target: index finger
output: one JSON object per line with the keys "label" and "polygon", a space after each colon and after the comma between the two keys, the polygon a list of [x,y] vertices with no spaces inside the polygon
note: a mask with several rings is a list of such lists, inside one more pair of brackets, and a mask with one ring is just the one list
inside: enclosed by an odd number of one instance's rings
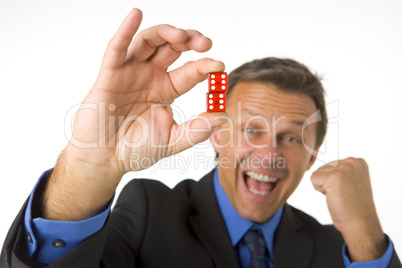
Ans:
{"label": "index finger", "polygon": [[170,44],[174,54],[179,54],[182,52],[192,49],[198,52],[204,52],[210,49],[212,45],[212,41],[207,38],[203,38],[202,34],[193,30],[185,30],[173,27],[173,26],[165,24],[166,25],[159,25],[152,27],[140,32],[134,40],[132,46],[130,47],[128,57],[138,61],[143,61],[155,56],[154,52],[158,54],[158,50],[166,44]]}
{"label": "index finger", "polygon": [[193,62],[188,62],[182,66],[176,69],[169,72],[169,77],[176,94],[173,98],[176,98],[182,95],[199,83],[203,81],[207,78],[208,73],[213,72],[220,72],[224,71],[225,67],[224,63],[220,61],[215,60],[208,58],[204,58]]}
{"label": "index finger", "polygon": [[152,55],[152,58],[148,60],[153,62],[154,65],[161,69],[166,69],[177,60],[184,51],[193,50],[197,52],[201,52],[209,50],[212,46],[212,41],[208,38],[204,36],[199,32],[195,30],[186,30],[187,38],[185,42],[177,44],[166,43],[158,47]]}

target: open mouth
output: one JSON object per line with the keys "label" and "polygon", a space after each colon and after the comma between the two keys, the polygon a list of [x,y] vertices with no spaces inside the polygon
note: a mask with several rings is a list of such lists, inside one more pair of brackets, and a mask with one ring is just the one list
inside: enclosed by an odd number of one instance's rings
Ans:
{"label": "open mouth", "polygon": [[261,196],[266,196],[271,192],[272,192],[276,185],[279,178],[271,176],[252,171],[247,171],[243,173],[243,175],[244,181],[246,186],[250,192],[256,195]]}

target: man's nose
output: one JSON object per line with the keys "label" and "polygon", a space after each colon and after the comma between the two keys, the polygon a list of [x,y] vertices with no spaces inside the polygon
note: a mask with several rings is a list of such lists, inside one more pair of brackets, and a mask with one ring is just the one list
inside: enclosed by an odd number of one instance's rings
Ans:
{"label": "man's nose", "polygon": [[274,136],[269,133],[266,134],[268,135],[264,135],[265,137],[261,140],[259,144],[254,144],[253,153],[254,156],[259,158],[262,159],[265,165],[269,165],[271,163],[269,163],[282,156],[282,155]]}

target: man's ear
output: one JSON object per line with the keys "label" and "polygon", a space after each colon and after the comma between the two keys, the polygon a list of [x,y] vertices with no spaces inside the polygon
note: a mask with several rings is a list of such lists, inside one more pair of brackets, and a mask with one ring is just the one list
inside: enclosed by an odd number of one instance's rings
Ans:
{"label": "man's ear", "polygon": [[309,162],[307,168],[308,171],[315,162],[317,158],[318,152],[320,147],[318,147],[314,149],[312,154],[311,154]]}

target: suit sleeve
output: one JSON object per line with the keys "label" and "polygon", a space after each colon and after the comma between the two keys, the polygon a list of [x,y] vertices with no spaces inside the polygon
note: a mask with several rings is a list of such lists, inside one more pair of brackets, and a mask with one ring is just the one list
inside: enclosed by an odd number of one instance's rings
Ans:
{"label": "suit sleeve", "polygon": [[[83,239],[77,244],[70,248],[55,260],[49,267],[135,267],[135,252],[139,250],[142,238],[142,233],[145,228],[146,209],[143,201],[146,195],[140,184],[135,182],[136,186],[125,187],[120,196],[122,201],[117,202],[115,211],[108,216],[105,224],[87,238]],[[35,260],[36,253],[31,250],[35,236],[29,235],[25,227],[26,213],[29,203],[28,199],[17,216],[10,228],[1,252],[0,267],[44,267],[46,263],[42,263]],[[66,243],[68,240],[65,235],[65,226],[56,225],[56,229],[52,231],[53,237],[64,237]],[[38,205],[34,197],[32,204],[32,209],[36,210]],[[67,230],[70,235],[74,233],[73,227]],[[36,190],[40,190],[44,184],[39,183]],[[125,203],[134,201],[136,205],[132,206]]]}
{"label": "suit sleeve", "polygon": [[[52,170],[48,170],[42,174],[29,199],[25,212],[24,223],[26,238],[26,243],[28,247],[28,257],[40,266],[47,266],[59,259],[66,254],[76,248],[91,236],[100,230],[104,225],[107,217],[110,211],[112,201],[109,202],[109,206],[101,213],[93,217],[80,221],[53,221],[40,218],[32,218],[32,215],[36,214],[33,208],[40,206],[36,203],[41,201],[40,197],[44,191],[44,186],[51,174]],[[35,205],[33,205],[35,199]]]}
{"label": "suit sleeve", "polygon": [[380,258],[376,260],[365,262],[350,262],[349,256],[346,244],[344,244],[343,249],[343,253],[344,263],[346,268],[380,268],[385,267],[394,268],[398,268],[402,267],[397,255],[394,249],[393,244],[389,237],[387,236],[386,236],[388,243],[388,247],[386,251],[381,258]]}

